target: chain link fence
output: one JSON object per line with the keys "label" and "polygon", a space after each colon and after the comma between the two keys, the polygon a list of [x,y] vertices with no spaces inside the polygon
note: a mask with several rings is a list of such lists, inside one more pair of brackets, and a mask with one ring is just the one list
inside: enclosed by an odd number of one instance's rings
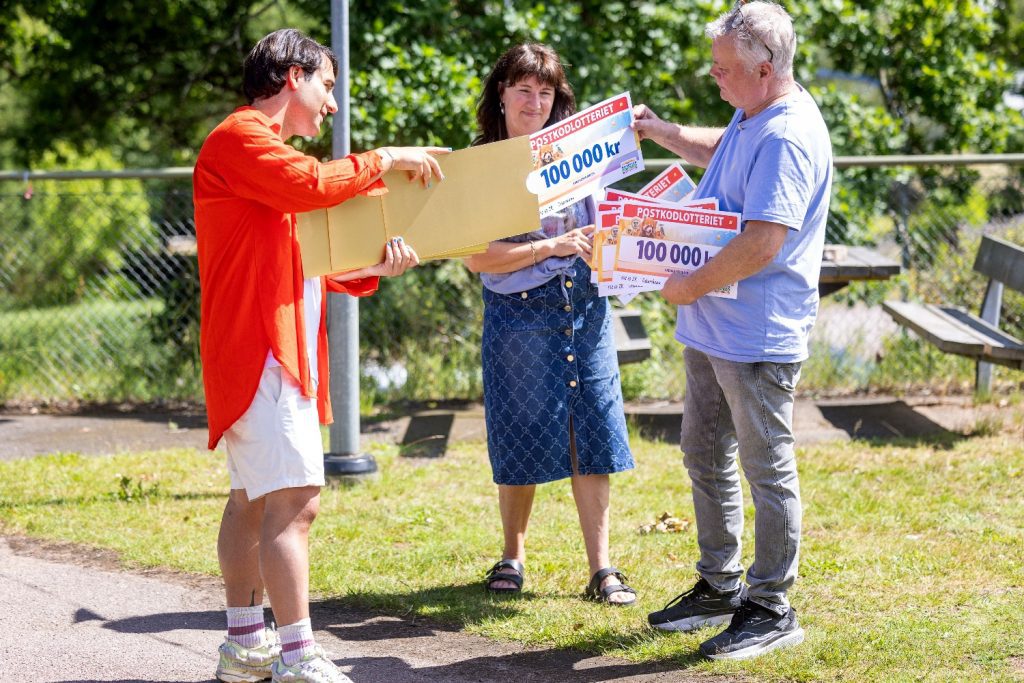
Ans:
{"label": "chain link fence", "polygon": [[0,183],[0,401],[151,401],[201,398],[198,350],[198,280],[195,256],[179,246],[194,241],[190,181],[161,178],[146,180],[129,176],[109,179],[43,179]]}
{"label": "chain link fence", "polygon": [[[835,394],[849,391],[967,393],[974,387],[975,363],[962,357],[944,354],[897,326],[878,306],[886,298],[958,305],[978,313],[983,299],[987,280],[972,269],[982,234],[994,235],[1024,245],[1024,165],[932,165],[864,167],[853,163],[837,170],[827,233],[829,243],[869,245],[902,265],[902,275],[887,281],[854,283],[838,293],[823,298],[818,322],[812,334],[812,356],[806,365],[804,390]],[[1011,335],[1024,340],[1024,295],[1007,289],[1000,323]],[[1024,373],[1001,367],[995,374],[997,391],[1024,388]]]}
{"label": "chain link fence", "polygon": [[[0,177],[0,403],[201,401],[202,397],[198,344],[198,285],[191,190],[187,171],[108,174],[104,177]],[[970,269],[981,234],[993,234],[1024,244],[1024,165],[872,165],[852,161],[837,169],[828,232],[829,243],[869,246],[903,264],[903,273],[889,281],[856,283],[824,298],[800,390],[826,396],[854,392],[969,392],[973,382],[973,363],[937,352],[893,324],[878,303],[891,298],[955,303],[977,311],[986,283]],[[397,399],[477,398],[480,394],[479,347],[481,311],[478,280],[456,261],[427,264],[398,279],[383,281],[380,293],[361,302],[362,399],[366,405]],[[623,368],[623,387],[628,398],[680,398],[684,384],[680,347],[672,339],[674,311],[651,293],[630,304],[641,309],[654,349],[651,360]],[[1009,333],[1024,339],[1024,301],[1017,292],[1006,292],[1002,320]],[[996,391],[1024,386],[1021,373],[997,367]],[[634,178],[637,188],[650,178]]]}

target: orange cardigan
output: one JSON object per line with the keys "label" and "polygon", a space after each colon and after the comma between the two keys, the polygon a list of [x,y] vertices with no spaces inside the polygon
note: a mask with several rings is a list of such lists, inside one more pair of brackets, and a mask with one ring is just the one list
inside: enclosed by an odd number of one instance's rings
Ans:
{"label": "orange cardigan", "polygon": [[305,340],[302,267],[294,213],[336,205],[360,193],[376,194],[386,191],[382,182],[373,180],[382,170],[380,157],[372,151],[325,163],[301,153],[280,139],[280,127],[253,107],[240,107],[212,131],[200,150],[192,179],[201,291],[201,355],[209,428],[209,448],[213,450],[225,431],[247,410],[255,395],[269,350],[288,373],[299,381],[305,396],[316,399],[321,423],[331,422],[326,324],[326,293],[333,290],[363,297],[377,291],[377,277],[352,280],[341,285],[326,280],[317,342],[319,385],[314,395]]}

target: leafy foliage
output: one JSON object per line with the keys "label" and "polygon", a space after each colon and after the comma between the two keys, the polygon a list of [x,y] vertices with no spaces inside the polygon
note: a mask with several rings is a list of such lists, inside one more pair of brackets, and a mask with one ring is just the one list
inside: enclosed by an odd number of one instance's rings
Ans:
{"label": "leafy foliage", "polygon": [[[1020,2],[996,3],[1001,11],[992,13],[986,3],[961,0],[929,0],[925,2],[832,0],[800,7],[804,33],[822,63],[847,79],[830,82],[818,93],[837,155],[862,155],[1002,152],[1019,149],[1024,140],[1024,118],[1004,102],[1003,95],[1013,87],[1013,71],[1008,60],[1020,57],[999,38]],[[916,169],[894,167],[850,169],[834,187],[830,240],[848,243],[877,243],[882,224],[901,247],[904,265],[926,265],[934,261],[937,245],[957,245],[960,225],[979,225],[986,220],[987,198],[977,196],[978,172],[968,168],[935,166]],[[857,78],[858,87],[851,87],[849,78]]]}
{"label": "leafy foliage", "polygon": [[[458,147],[468,145],[475,128],[474,110],[481,83],[502,51],[520,41],[547,42],[561,54],[579,103],[589,105],[628,88],[636,101],[647,101],[668,115],[684,119],[715,120],[726,112],[706,74],[706,45],[702,35],[704,23],[715,14],[717,3],[704,1],[672,7],[653,2],[572,2],[561,0],[543,3],[445,2],[415,4],[360,0],[353,3],[353,136],[358,149],[391,140],[407,143],[440,142]],[[696,107],[697,101],[711,108]]]}
{"label": "leafy foliage", "polygon": [[[59,0],[33,2],[15,0],[0,22],[0,87],[9,88],[6,108],[19,114],[4,124],[4,137],[16,141],[11,161],[20,165],[39,164],[43,152],[62,142],[110,147],[128,166],[191,162],[208,130],[231,109],[245,103],[241,93],[241,65],[250,47],[265,33],[286,24],[313,29],[309,18],[284,3],[243,0],[153,0],[141,3],[130,0]],[[330,38],[321,31],[317,39]]]}
{"label": "leafy foliage", "polygon": [[[103,157],[105,167],[190,164],[210,127],[242,102],[239,69],[247,50],[262,34],[282,26],[294,26],[328,43],[330,4],[317,0],[11,0],[0,17],[0,163],[21,167],[81,166]],[[500,53],[517,41],[545,41],[561,53],[581,107],[625,89],[668,119],[702,125],[722,125],[731,113],[708,74],[710,52],[703,25],[732,5],[724,0],[663,3],[650,0],[532,0],[520,3],[491,0],[436,0],[414,4],[393,0],[350,0],[350,28],[352,149],[361,150],[387,144],[440,144],[463,148],[473,138],[479,86]],[[1003,101],[1024,61],[1023,0],[825,0],[820,3],[790,4],[799,37],[796,74],[821,104],[837,155],[997,152],[1024,149],[1024,118]],[[847,170],[835,186],[829,239],[847,243],[874,243],[895,233],[907,261],[928,262],[935,240],[954,246],[960,225],[978,225],[994,212],[1020,211],[1020,192],[978,198],[976,174],[937,168],[920,172],[890,168]],[[464,363],[464,376],[475,361],[480,301],[477,280],[454,263],[429,266],[384,286],[362,305],[364,352],[385,367],[393,360],[440,354],[442,364]],[[45,288],[31,295],[54,303],[73,300],[75,273],[64,273],[69,239],[39,246],[62,294]],[[81,240],[106,268],[115,265],[103,242],[109,226],[98,224],[80,228],[97,237]],[[630,369],[625,375],[630,392],[646,393],[659,374]],[[168,321],[155,320],[154,335],[179,325],[180,293],[169,293]],[[323,159],[330,155],[330,130],[316,138],[295,143]],[[655,298],[644,314],[656,322],[671,319],[671,309]],[[949,212],[957,220],[940,224],[916,216],[926,210]],[[4,221],[0,230],[10,230],[26,219],[21,213]],[[64,227],[59,216],[31,216],[34,220]],[[646,156],[667,155],[660,148],[644,143]],[[457,391],[475,391],[471,377]]]}
{"label": "leafy foliage", "polygon": [[[293,25],[328,43],[330,5],[319,0],[155,0],[141,5],[130,0],[14,0],[0,22],[0,103],[11,116],[2,123],[8,161],[26,165],[60,142],[108,146],[129,163],[188,162],[212,124],[240,103],[240,64],[257,38],[278,26]],[[730,113],[707,74],[709,53],[702,27],[729,4],[711,0],[673,4],[639,0],[507,3],[494,0],[439,0],[428,3],[352,0],[350,8],[353,148],[362,149],[388,143],[466,145],[473,132],[473,111],[480,83],[499,54],[515,41],[546,41],[562,54],[579,101],[587,105],[624,89],[672,119],[703,124],[720,124]],[[829,1],[791,7],[801,40],[796,67],[800,81],[811,84],[822,66],[842,74],[845,81],[828,112],[838,154],[1001,150],[1021,144],[1021,117],[1002,102],[1003,93],[1013,88],[1013,68],[1021,68],[1020,40],[1024,4],[1019,0]],[[326,154],[325,136],[309,148]]]}
{"label": "leafy foliage", "polygon": [[[95,277],[115,273],[124,265],[124,252],[146,238],[150,231],[146,228],[148,208],[140,180],[104,180],[99,192],[95,181],[40,181],[27,187],[22,201],[0,221],[0,241],[6,246],[0,256],[0,270],[7,275],[0,298],[9,306],[24,308],[67,304],[80,300],[85,294],[86,282]],[[110,151],[101,149],[82,156],[66,144],[58,144],[54,150],[44,153],[41,160],[51,168],[59,167],[62,159],[71,165],[99,170],[109,170],[117,167]],[[38,191],[58,196],[45,202],[33,201],[33,193]]]}
{"label": "leafy foliage", "polygon": [[[818,53],[839,71],[875,80],[882,102],[877,106],[899,124],[899,137],[874,136],[874,153],[997,152],[1006,150],[1012,131],[1021,129],[1021,116],[1004,105],[1002,94],[1012,86],[1012,72],[998,46],[1000,28],[988,4],[969,0],[884,1],[835,0],[803,6],[806,39],[816,45]],[[841,153],[856,153],[862,150],[847,150],[848,139],[835,140]],[[875,113],[865,120],[890,126]],[[866,133],[883,132],[884,128],[869,126]],[[847,115],[856,115],[859,111],[852,107]]]}

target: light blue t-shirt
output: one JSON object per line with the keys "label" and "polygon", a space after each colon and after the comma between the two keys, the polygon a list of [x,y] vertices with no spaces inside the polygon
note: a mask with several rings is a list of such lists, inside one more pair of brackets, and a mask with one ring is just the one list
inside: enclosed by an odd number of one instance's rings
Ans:
{"label": "light blue t-shirt", "polygon": [[739,282],[736,300],[704,295],[693,304],[679,307],[676,340],[709,355],[739,362],[799,362],[808,358],[808,336],[817,315],[818,287],[832,179],[832,153],[828,130],[815,102],[802,87],[797,94],[764,110],[746,121],[743,110],[738,110],[725,131],[693,198],[719,197],[721,210],[742,213],[743,230],[750,219],[784,224],[790,228],[782,248],[771,263],[757,273]]}

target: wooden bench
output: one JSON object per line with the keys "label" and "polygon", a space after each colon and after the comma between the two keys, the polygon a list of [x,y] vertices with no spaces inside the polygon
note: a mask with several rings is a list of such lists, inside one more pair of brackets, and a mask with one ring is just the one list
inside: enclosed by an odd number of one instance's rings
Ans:
{"label": "wooden bench", "polygon": [[868,280],[885,280],[897,275],[902,271],[899,263],[883,256],[872,248],[863,246],[825,245],[819,278],[819,295],[825,296],[840,290],[853,281]]}
{"label": "wooden bench", "polygon": [[893,301],[883,302],[883,308],[897,322],[912,330],[944,352],[977,359],[977,367],[975,391],[980,394],[990,393],[992,364],[998,364],[1024,371],[1024,343],[998,328],[1004,286],[1017,291],[1024,291],[1024,247],[993,237],[983,236],[974,265],[974,270],[990,278],[978,317],[961,307]]}
{"label": "wooden bench", "polygon": [[619,365],[644,361],[651,356],[651,342],[647,335],[638,310],[628,309],[613,309],[613,318],[612,322],[618,361]]}

